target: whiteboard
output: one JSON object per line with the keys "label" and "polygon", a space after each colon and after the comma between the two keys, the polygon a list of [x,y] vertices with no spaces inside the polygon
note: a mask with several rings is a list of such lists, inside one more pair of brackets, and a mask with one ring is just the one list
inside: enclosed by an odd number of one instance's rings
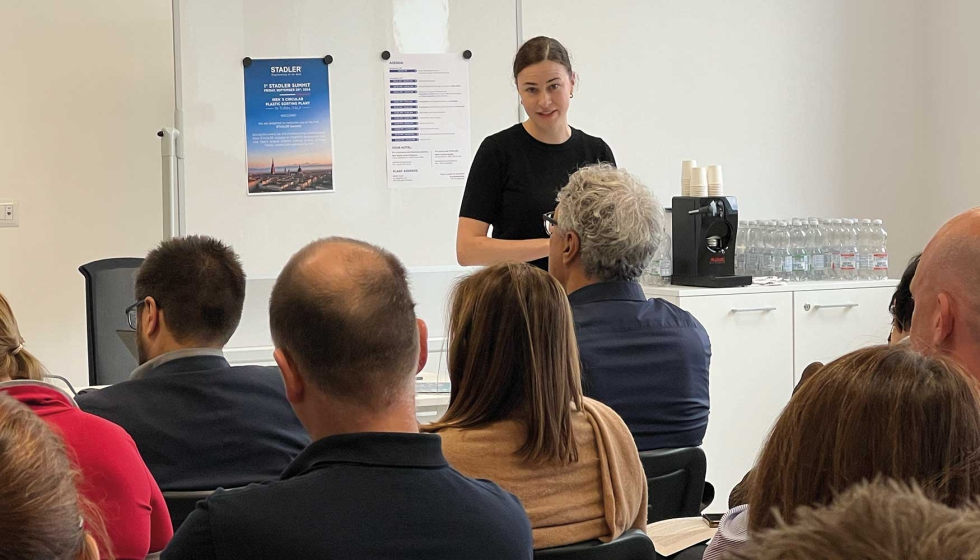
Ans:
{"label": "whiteboard", "polygon": [[[208,234],[231,244],[240,255],[250,279],[275,278],[293,252],[315,238],[337,235],[356,238],[383,246],[398,256],[408,267],[455,267],[455,234],[462,188],[387,189],[381,51],[399,54],[398,44],[461,53],[470,49],[471,132],[474,152],[484,137],[518,122],[518,99],[511,75],[511,62],[517,46],[516,0],[448,0],[447,41],[426,41],[433,31],[422,24],[413,32],[405,0],[283,0],[275,3],[264,0],[176,0],[175,23],[178,125],[184,142],[182,193],[184,234]],[[335,193],[247,197],[242,58],[319,57],[332,55],[330,70]],[[399,5],[400,25],[393,24],[394,4]],[[427,0],[412,0],[408,4],[426,5]]]}

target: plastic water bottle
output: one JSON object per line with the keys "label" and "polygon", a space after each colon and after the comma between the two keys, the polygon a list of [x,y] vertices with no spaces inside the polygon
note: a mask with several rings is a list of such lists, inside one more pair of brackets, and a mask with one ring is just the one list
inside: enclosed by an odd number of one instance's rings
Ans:
{"label": "plastic water bottle", "polygon": [[791,268],[791,272],[790,279],[795,282],[805,281],[809,278],[810,262],[810,256],[807,247],[807,233],[803,226],[801,218],[792,221],[792,226],[789,230],[790,238]]}
{"label": "plastic water bottle", "polygon": [[660,271],[660,278],[663,285],[670,285],[672,276],[672,238],[665,228],[663,235],[661,246]]}
{"label": "plastic water bottle", "polygon": [[671,246],[672,240],[668,233],[664,230],[660,236],[658,248],[655,252],[653,257],[645,269],[644,279],[644,283],[653,286],[660,286],[669,285],[672,272]]}
{"label": "plastic water bottle", "polygon": [[758,242],[761,238],[761,230],[758,225],[758,221],[753,220],[748,222],[748,228],[746,232],[745,274],[749,276],[759,276],[759,271],[760,255]]}
{"label": "plastic water bottle", "polygon": [[773,233],[773,256],[775,271],[775,275],[782,279],[789,280],[793,279],[793,257],[791,249],[792,244],[791,239],[790,228],[786,221],[779,221]]}
{"label": "plastic water bottle", "polygon": [[884,229],[882,220],[874,219],[872,227],[872,244],[871,246],[873,258],[873,279],[878,280],[888,279],[888,261],[887,238],[887,231]]}
{"label": "plastic water bottle", "polygon": [[841,233],[840,264],[840,280],[856,280],[859,276],[859,269],[857,239],[857,229],[853,219],[843,220],[843,229]]}
{"label": "plastic water bottle", "polygon": [[774,257],[773,234],[775,229],[774,222],[770,220],[765,222],[762,235],[763,248],[762,249],[760,263],[760,275],[765,276],[776,276]]}
{"label": "plastic water bottle", "polygon": [[807,245],[810,256],[810,272],[809,279],[815,281],[822,281],[827,279],[826,242],[824,231],[820,224],[819,220],[815,218],[810,218],[809,223]]}
{"label": "plastic water bottle", "polygon": [[735,275],[741,276],[746,274],[745,270],[746,262],[746,241],[748,226],[747,221],[739,221],[736,235],[735,254],[735,262],[734,267]]}
{"label": "plastic water bottle", "polygon": [[874,279],[874,262],[873,264],[874,244],[871,219],[862,219],[857,229],[858,265],[858,277],[862,280],[870,280]]}
{"label": "plastic water bottle", "polygon": [[836,279],[843,279],[841,272],[841,248],[843,244],[844,228],[842,219],[837,218],[831,221],[830,236],[830,242],[832,250],[832,265],[831,278]]}
{"label": "plastic water bottle", "polygon": [[824,279],[829,280],[833,279],[833,263],[834,251],[831,237],[832,223],[832,219],[822,219],[820,222],[820,228],[823,235],[823,244],[822,248],[824,257]]}

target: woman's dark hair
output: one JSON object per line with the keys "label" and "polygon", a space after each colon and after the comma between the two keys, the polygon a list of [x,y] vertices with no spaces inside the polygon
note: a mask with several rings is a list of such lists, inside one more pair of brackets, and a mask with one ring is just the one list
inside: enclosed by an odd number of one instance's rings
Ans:
{"label": "woman's dark hair", "polygon": [[775,423],[752,474],[749,486],[749,527],[752,533],[776,526],[776,515],[793,524],[797,506],[827,505],[838,494],[854,484],[880,476],[919,484],[931,498],[955,508],[970,501],[980,490],[980,385],[953,361],[945,357],[920,355],[907,345],[869,347],[844,356],[818,370],[798,390]]}
{"label": "woman's dark hair", "polygon": [[911,324],[914,307],[914,302],[910,290],[910,286],[916,271],[921,256],[921,252],[911,258],[903,274],[889,305],[889,310],[893,317],[893,325],[903,332],[907,332],[911,329]]}
{"label": "woman's dark hair", "polygon": [[515,57],[513,65],[513,74],[515,81],[520,72],[529,66],[546,61],[552,61],[564,66],[570,76],[573,72],[568,51],[558,40],[549,37],[540,36],[527,40],[521,47]]}

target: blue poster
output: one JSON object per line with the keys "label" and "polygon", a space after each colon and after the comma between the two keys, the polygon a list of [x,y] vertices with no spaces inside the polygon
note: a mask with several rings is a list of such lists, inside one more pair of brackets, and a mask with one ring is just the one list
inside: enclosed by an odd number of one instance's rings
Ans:
{"label": "blue poster", "polygon": [[320,58],[298,58],[294,59],[256,59],[244,68],[244,79],[248,180],[248,194],[272,194],[306,192],[329,192],[334,190],[332,171],[332,141],[328,66]]}

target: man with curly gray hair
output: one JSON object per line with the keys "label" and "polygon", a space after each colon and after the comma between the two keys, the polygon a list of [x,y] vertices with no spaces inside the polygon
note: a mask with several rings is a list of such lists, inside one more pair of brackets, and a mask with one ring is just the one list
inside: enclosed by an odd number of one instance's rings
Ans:
{"label": "man with curly gray hair", "polygon": [[657,199],[635,176],[605,163],[582,168],[571,176],[567,185],[559,192],[556,212],[544,215],[550,237],[549,272],[563,284],[572,307],[583,368],[583,389],[586,395],[609,405],[626,421],[640,451],[662,448],[700,446],[707,426],[709,407],[708,378],[710,343],[705,329],[691,314],[659,298],[647,299],[637,281],[661,242],[664,219],[663,209]]}

